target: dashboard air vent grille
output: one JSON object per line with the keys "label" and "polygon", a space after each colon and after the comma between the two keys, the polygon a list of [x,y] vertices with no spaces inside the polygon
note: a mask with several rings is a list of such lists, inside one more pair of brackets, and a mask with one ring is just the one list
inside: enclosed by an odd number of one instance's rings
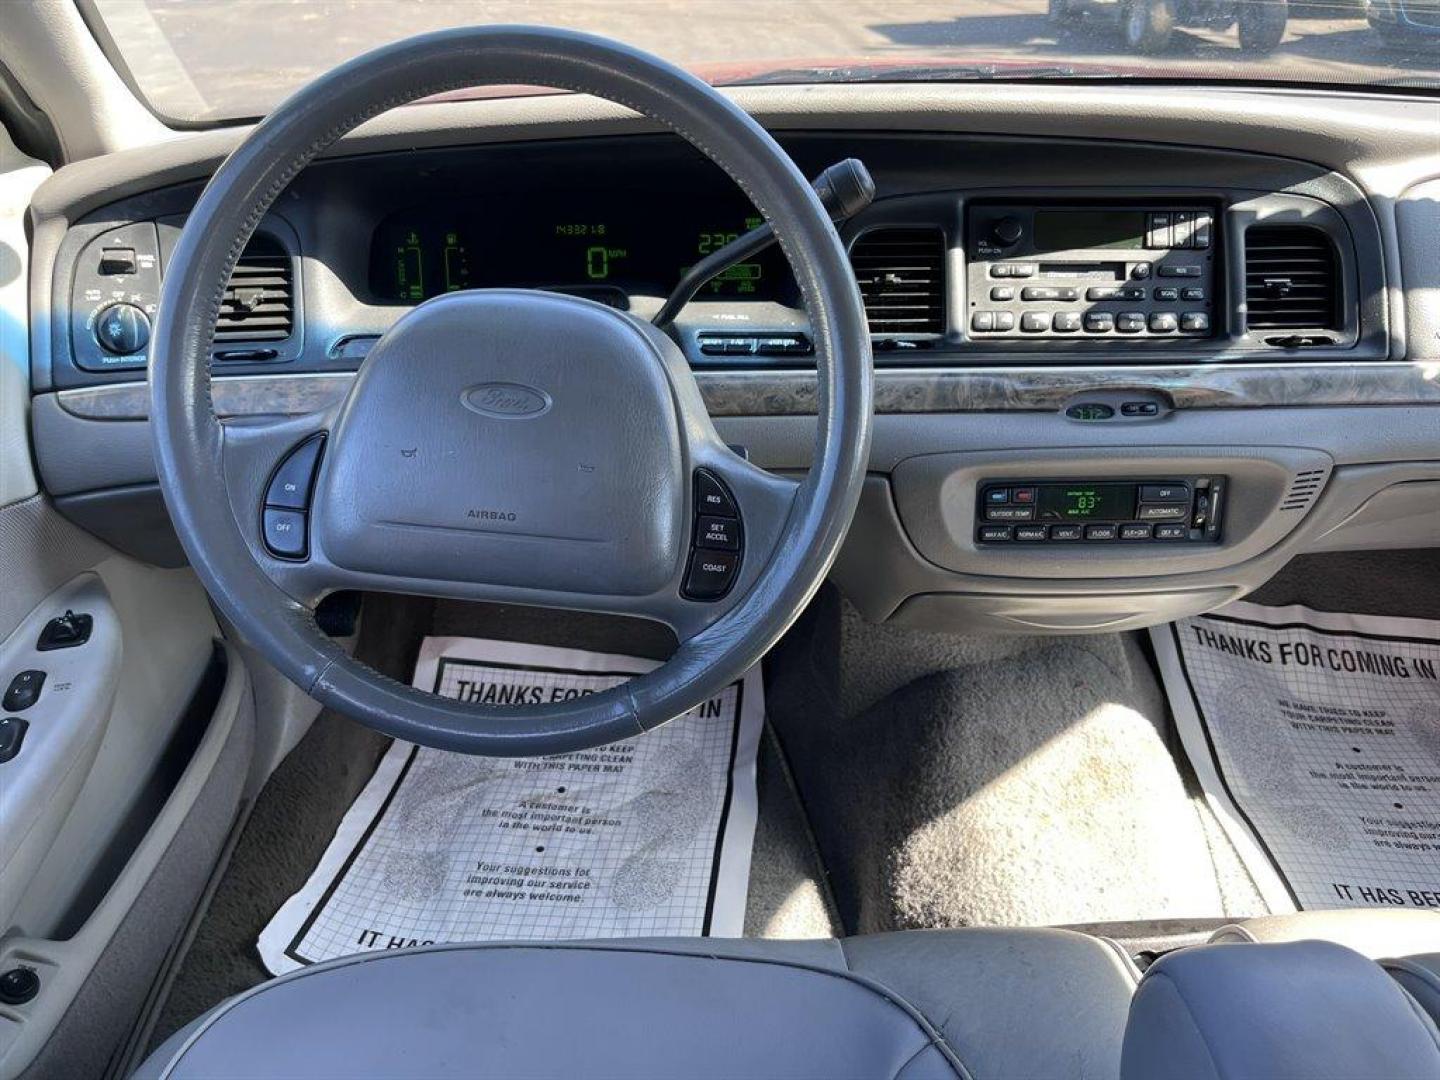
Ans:
{"label": "dashboard air vent grille", "polygon": [[1334,248],[1328,237],[1317,229],[1305,226],[1261,226],[1248,229],[1245,235],[1245,276],[1248,329],[1338,329],[1338,267]]}
{"label": "dashboard air vent grille", "polygon": [[1283,511],[1307,510],[1317,497],[1327,478],[1328,469],[1313,469],[1297,473],[1280,508]]}
{"label": "dashboard air vent grille", "polygon": [[934,228],[882,228],[865,233],[851,246],[850,259],[863,299],[870,331],[873,336],[907,335],[935,335],[943,333],[945,325],[945,244],[942,231]]}
{"label": "dashboard air vent grille", "polygon": [[272,237],[256,235],[239,258],[223,297],[215,333],[215,343],[267,341],[277,341],[290,337],[294,325],[293,288],[293,265],[289,254],[279,242]]}

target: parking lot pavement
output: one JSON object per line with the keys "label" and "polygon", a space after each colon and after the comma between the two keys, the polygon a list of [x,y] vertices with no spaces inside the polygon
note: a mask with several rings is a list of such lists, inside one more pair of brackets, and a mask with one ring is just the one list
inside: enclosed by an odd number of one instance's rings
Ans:
{"label": "parking lot pavement", "polygon": [[1388,47],[1366,26],[1358,0],[1338,0],[1319,17],[1291,2],[1305,17],[1292,17],[1280,47],[1267,58],[1241,53],[1234,30],[1180,30],[1166,54],[1151,58],[1127,53],[1114,27],[1093,19],[1076,31],[1060,33],[1046,18],[1046,0],[476,0],[95,0],[125,51],[148,57],[134,72],[145,92],[188,95],[195,111],[234,115],[270,107],[301,82],[381,42],[429,30],[473,23],[527,22],[566,26],[612,36],[689,66],[758,60],[906,60],[935,58],[978,63],[1024,62],[1177,77],[1200,76],[1315,81],[1440,80],[1440,48]]}

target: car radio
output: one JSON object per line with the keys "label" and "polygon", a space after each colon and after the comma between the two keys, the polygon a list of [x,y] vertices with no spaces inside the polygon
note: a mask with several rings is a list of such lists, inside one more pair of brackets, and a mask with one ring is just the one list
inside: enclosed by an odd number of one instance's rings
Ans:
{"label": "car radio", "polygon": [[1208,206],[1037,205],[972,204],[968,222],[968,328],[970,339],[1046,337],[1126,339],[1207,338],[1215,334],[1215,212]]}
{"label": "car radio", "polygon": [[981,544],[1046,543],[1092,543],[1219,542],[1226,480],[1218,475],[1160,479],[1072,481],[995,479],[981,482],[977,491],[976,541]]}

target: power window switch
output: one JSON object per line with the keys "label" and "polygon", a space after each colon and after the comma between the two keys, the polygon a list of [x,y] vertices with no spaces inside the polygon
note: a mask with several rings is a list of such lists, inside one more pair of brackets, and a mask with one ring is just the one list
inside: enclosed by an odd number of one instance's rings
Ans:
{"label": "power window switch", "polygon": [[25,670],[13,677],[0,703],[6,712],[20,712],[34,705],[39,697],[46,678],[46,672],[38,670]]}
{"label": "power window switch", "polygon": [[0,719],[0,764],[10,761],[18,755],[21,749],[24,738],[29,725],[25,719],[13,716]]}
{"label": "power window switch", "polygon": [[68,609],[63,615],[50,620],[42,630],[36,645],[37,651],[49,651],[80,646],[87,642],[93,629],[93,617],[86,613],[76,613]]}

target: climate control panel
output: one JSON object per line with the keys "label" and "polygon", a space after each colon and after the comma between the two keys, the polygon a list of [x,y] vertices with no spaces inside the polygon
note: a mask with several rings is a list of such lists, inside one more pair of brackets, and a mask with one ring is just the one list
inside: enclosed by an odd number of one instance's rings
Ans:
{"label": "climate control panel", "polygon": [[983,480],[977,489],[975,539],[978,544],[1072,544],[1211,543],[1220,541],[1226,480],[1223,476],[1188,476],[1180,477],[1059,481],[1053,480]]}

